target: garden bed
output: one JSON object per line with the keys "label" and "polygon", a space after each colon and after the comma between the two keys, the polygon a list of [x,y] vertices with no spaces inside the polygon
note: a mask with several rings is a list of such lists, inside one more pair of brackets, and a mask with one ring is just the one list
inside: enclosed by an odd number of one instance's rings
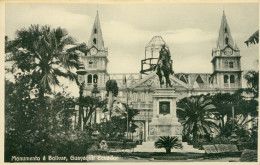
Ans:
{"label": "garden bed", "polygon": [[159,160],[182,160],[193,159],[197,159],[206,157],[205,154],[201,153],[185,153],[173,152],[168,154],[164,153],[154,152],[149,153],[145,152],[112,152],[109,154],[116,156],[127,157],[131,157],[148,158],[153,158]]}

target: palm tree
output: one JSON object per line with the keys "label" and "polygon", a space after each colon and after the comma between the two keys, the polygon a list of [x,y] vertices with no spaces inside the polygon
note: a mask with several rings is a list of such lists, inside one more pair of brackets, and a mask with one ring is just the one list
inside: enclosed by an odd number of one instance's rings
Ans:
{"label": "palm tree", "polygon": [[109,100],[108,103],[108,108],[110,112],[110,118],[111,120],[111,115],[112,111],[111,113],[112,109],[112,105],[114,101],[113,102],[113,97],[116,97],[118,94],[118,88],[116,80],[108,80],[106,83],[106,89]]}
{"label": "palm tree", "polygon": [[207,135],[211,134],[212,130],[213,129],[218,130],[218,127],[215,119],[211,112],[215,109],[215,108],[210,99],[206,98],[206,96],[202,95],[198,96],[193,96],[184,98],[180,100],[177,104],[177,114],[181,121],[183,125],[183,131],[185,135],[192,133],[193,137],[193,141],[196,142],[198,138],[199,135],[203,135],[207,134]]}
{"label": "palm tree", "polygon": [[67,78],[71,80],[77,80],[77,75],[71,71],[71,69],[78,66],[78,56],[72,51],[66,51],[65,46],[69,44],[74,44],[74,38],[70,37],[65,29],[60,28],[52,29],[48,26],[31,25],[28,29],[24,28],[17,30],[16,35],[16,39],[12,41],[12,51],[14,63],[14,67],[22,70],[22,72],[31,74],[33,77],[32,81],[39,90],[39,97],[42,106],[44,107],[44,97],[45,93],[51,91],[51,86],[60,84],[58,77],[63,77]]}
{"label": "palm tree", "polygon": [[246,41],[245,42],[247,46],[250,44],[258,44],[259,40],[259,30],[257,30],[254,34],[250,36],[248,40]]}
{"label": "palm tree", "polygon": [[155,143],[155,147],[158,148],[165,148],[167,154],[170,153],[171,153],[171,149],[174,148],[182,148],[182,144],[180,142],[179,144],[178,137],[176,136],[171,137],[169,136],[161,136]]}

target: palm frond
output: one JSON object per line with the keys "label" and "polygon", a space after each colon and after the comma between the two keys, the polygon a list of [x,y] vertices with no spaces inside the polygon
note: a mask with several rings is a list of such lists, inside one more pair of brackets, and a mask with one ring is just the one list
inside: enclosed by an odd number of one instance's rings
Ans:
{"label": "palm frond", "polygon": [[259,30],[257,30],[254,34],[250,36],[248,40],[245,41],[246,45],[248,46],[250,44],[258,44],[259,40]]}
{"label": "palm frond", "polygon": [[160,136],[160,137],[155,143],[155,147],[158,148],[170,148],[168,149],[176,148],[180,148],[182,147],[180,143],[178,143],[178,137],[176,136],[171,137],[169,136]]}

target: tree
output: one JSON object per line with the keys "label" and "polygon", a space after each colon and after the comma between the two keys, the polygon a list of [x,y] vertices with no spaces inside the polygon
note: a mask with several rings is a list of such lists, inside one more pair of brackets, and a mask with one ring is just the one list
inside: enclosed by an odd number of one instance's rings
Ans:
{"label": "tree", "polygon": [[93,114],[96,110],[98,108],[99,108],[103,109],[107,103],[107,100],[104,100],[100,101],[99,98],[88,96],[82,98],[82,106],[86,108],[86,114],[83,118],[84,125],[86,126],[88,122],[91,118]]}
{"label": "tree", "polygon": [[32,78],[28,75],[24,76],[20,74],[14,77],[16,81],[15,84],[5,79],[5,160],[8,161],[12,155],[20,155],[33,156],[37,151],[31,149],[36,148],[36,141],[33,137],[37,134],[38,130],[35,126],[37,122],[37,117],[36,113],[38,110],[38,99],[31,99],[30,95],[31,91],[30,81],[28,81]]}
{"label": "tree", "polygon": [[108,80],[106,83],[106,87],[107,95],[109,99],[108,104],[108,108],[110,112],[109,115],[110,113],[110,119],[111,117],[112,111],[113,97],[117,97],[118,93],[118,88],[116,80]]}
{"label": "tree", "polygon": [[165,148],[167,154],[170,153],[171,153],[171,149],[174,148],[179,149],[177,148],[182,148],[182,144],[178,141],[178,137],[176,136],[171,137],[169,136],[160,136],[160,137],[155,143],[155,147],[158,148]]}
{"label": "tree", "polygon": [[38,114],[39,108],[39,101],[38,94],[33,92],[31,78],[32,80],[32,75],[25,75],[20,73],[15,76],[15,82],[5,81],[5,161],[11,161],[11,157],[14,155],[24,156],[26,157],[31,156],[58,155],[69,156],[73,154],[82,155],[87,155],[87,150],[93,143],[90,142],[90,138],[86,133],[72,129],[72,117],[74,114],[74,109],[76,102],[74,98],[70,97],[64,92],[56,94],[51,98],[46,96],[45,99],[47,104],[46,111],[42,111]]}
{"label": "tree", "polygon": [[65,29],[60,28],[52,29],[48,26],[31,25],[28,29],[24,28],[17,30],[16,35],[16,39],[12,41],[8,45],[8,49],[10,49],[12,53],[12,58],[14,62],[14,67],[16,67],[25,73],[33,75],[32,78],[32,82],[34,83],[35,87],[39,89],[39,98],[42,108],[44,108],[44,97],[45,93],[51,91],[51,85],[59,85],[60,83],[57,77],[63,77],[68,78],[71,80],[76,80],[76,74],[70,71],[73,67],[78,67],[78,56],[73,52],[68,52],[64,49],[66,45],[74,43],[74,39],[70,37]]}
{"label": "tree", "polygon": [[248,71],[245,75],[245,79],[247,80],[247,87],[248,85],[247,91],[251,93],[253,93],[254,97],[254,98],[258,98],[259,82],[259,72],[257,71],[250,70],[252,71]]}
{"label": "tree", "polygon": [[215,109],[215,106],[213,105],[211,100],[207,97],[203,95],[199,95],[201,96],[193,96],[184,98],[180,100],[177,104],[177,114],[180,119],[182,124],[183,124],[183,131],[185,135],[192,133],[193,137],[193,141],[196,142],[198,138],[199,135],[210,135],[213,129],[218,131],[218,127],[215,119],[211,112]]}
{"label": "tree", "polygon": [[227,93],[218,93],[209,97],[212,101],[212,103],[215,107],[215,110],[212,111],[212,113],[219,122],[220,135],[224,135],[226,131],[225,123],[226,125],[225,117],[228,121],[232,116],[232,105],[235,109],[235,113],[238,114],[245,113],[243,114],[248,114],[248,109],[244,108],[246,107],[245,102],[243,99],[243,96],[241,95],[241,91],[238,91],[233,94]]}
{"label": "tree", "polygon": [[[112,115],[111,120],[104,122],[99,123],[101,124],[97,124],[96,128],[101,134],[100,136],[104,139],[108,140],[109,139],[120,140],[122,140],[124,136],[124,133],[127,132],[127,113],[125,110],[121,115],[113,116]],[[137,113],[138,115],[138,110],[136,109],[129,109],[128,112],[128,123],[132,122],[132,125],[130,129],[128,130],[133,133],[137,127],[137,126],[134,122],[133,118]],[[122,105],[127,105],[125,104],[124,104]],[[106,136],[109,135],[108,137]],[[107,139],[105,138],[109,138]]]}

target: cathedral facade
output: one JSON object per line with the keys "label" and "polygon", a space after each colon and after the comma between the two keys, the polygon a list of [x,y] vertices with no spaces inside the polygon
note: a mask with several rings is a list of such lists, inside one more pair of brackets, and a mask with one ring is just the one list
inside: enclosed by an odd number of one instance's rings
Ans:
{"label": "cathedral facade", "polygon": [[[140,73],[118,74],[107,73],[107,66],[109,61],[108,54],[109,54],[108,50],[105,46],[104,42],[98,13],[97,13],[88,44],[89,52],[81,54],[80,59],[84,65],[87,73],[84,77],[85,82],[84,91],[84,95],[90,95],[94,84],[97,84],[100,94],[101,99],[106,98],[106,89],[105,85],[108,80],[116,80],[119,88],[118,96],[116,97],[117,103],[121,102],[126,103],[133,108],[138,109],[139,113],[134,119],[139,127],[135,135],[135,139],[140,137],[145,141],[149,133],[148,130],[148,126],[153,114],[152,95],[154,93],[155,89],[160,87],[159,79],[155,72],[151,70],[145,74],[141,69]],[[233,39],[231,35],[231,31],[229,28],[225,13],[223,12],[216,48],[213,48],[211,53],[212,59],[211,61],[213,69],[213,73],[175,73],[170,76],[170,80],[176,93],[178,94],[178,99],[193,95],[198,95],[203,94],[223,92],[233,93],[237,90],[242,88],[242,76],[240,51]],[[97,122],[100,122],[106,115],[100,110],[97,117]],[[158,36],[153,39],[159,39],[164,42],[161,37]],[[149,60],[153,60],[157,58],[149,58]]]}

